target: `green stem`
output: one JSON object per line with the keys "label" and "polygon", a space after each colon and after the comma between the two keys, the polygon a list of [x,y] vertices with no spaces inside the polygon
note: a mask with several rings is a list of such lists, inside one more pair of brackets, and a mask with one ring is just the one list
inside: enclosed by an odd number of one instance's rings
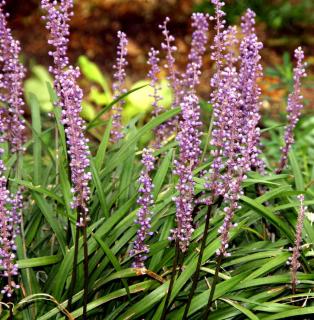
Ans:
{"label": "green stem", "polygon": [[80,216],[78,212],[77,214],[77,220],[76,233],[74,247],[74,254],[73,261],[72,276],[71,281],[69,294],[68,299],[68,307],[69,311],[71,311],[72,305],[72,299],[74,292],[75,284],[77,276],[77,267],[78,255],[79,237],[79,233],[80,229],[79,229],[78,225],[80,218]]}
{"label": "green stem", "polygon": [[163,309],[162,315],[160,320],[165,320],[166,318],[168,308],[168,304],[170,299],[174,283],[174,281],[176,277],[176,272],[180,253],[179,242],[177,238],[175,246],[175,256],[173,261],[172,272],[168,290]]}
{"label": "green stem", "polygon": [[88,293],[88,253],[87,234],[86,217],[86,213],[84,217],[83,237],[83,241],[84,259],[84,288],[83,307],[83,320],[87,320],[87,313]]}
{"label": "green stem", "polygon": [[186,320],[188,315],[188,313],[191,303],[193,297],[196,289],[197,288],[198,280],[200,272],[201,264],[205,247],[209,228],[209,223],[211,215],[212,210],[212,206],[208,206],[207,214],[206,215],[205,226],[203,234],[203,238],[201,244],[200,252],[199,255],[195,272],[193,276],[192,285],[189,295],[188,299],[184,312],[182,320]]}
{"label": "green stem", "polygon": [[204,319],[207,320],[208,318],[213,301],[214,294],[217,283],[218,285],[219,277],[219,273],[223,258],[223,255],[220,254],[217,258],[217,260],[215,272],[211,287],[208,301],[206,309],[204,315]]}

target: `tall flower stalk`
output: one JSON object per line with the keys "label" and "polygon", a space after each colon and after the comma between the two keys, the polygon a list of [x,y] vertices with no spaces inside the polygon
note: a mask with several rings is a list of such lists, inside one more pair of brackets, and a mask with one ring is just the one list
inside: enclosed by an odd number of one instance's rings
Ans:
{"label": "tall flower stalk", "polygon": [[[16,255],[16,238],[20,232],[20,210],[21,196],[18,192],[16,195],[11,195],[7,187],[8,180],[5,176],[5,171],[6,169],[2,159],[0,159],[0,264],[2,269],[1,276],[7,279],[6,285],[1,289],[1,293],[6,295],[9,299],[12,295],[15,289],[20,287],[14,280],[14,277],[18,275],[18,267],[15,261]],[[4,140],[3,134],[7,128],[5,120],[2,116],[3,112],[0,113],[0,143],[3,144]],[[4,151],[1,147],[0,152],[0,157],[2,157]]]}
{"label": "tall flower stalk", "polygon": [[[167,16],[162,25],[159,25],[159,27],[162,31],[164,38],[164,42],[161,43],[161,48],[165,51],[166,55],[166,64],[165,62],[164,67],[168,72],[167,80],[169,81],[169,85],[172,90],[174,98],[173,97],[172,108],[178,107],[181,101],[182,91],[180,79],[180,75],[177,69],[176,69],[174,53],[178,50],[174,42],[175,42],[175,38],[168,29],[168,24],[171,19]],[[176,132],[178,124],[179,117],[175,116],[159,127],[163,135],[163,140],[167,139]]]}
{"label": "tall flower stalk", "polygon": [[281,158],[276,173],[281,173],[284,168],[286,167],[288,159],[288,154],[294,142],[294,134],[293,132],[301,114],[301,111],[303,107],[302,101],[303,97],[301,93],[301,82],[302,78],[306,76],[304,58],[304,53],[301,47],[299,47],[294,51],[294,56],[297,62],[297,64],[294,70],[294,77],[293,75],[294,83],[293,92],[289,95],[288,100],[287,113],[288,123],[286,127],[284,136],[285,144],[281,151]]}
{"label": "tall flower stalk", "polygon": [[297,271],[301,266],[300,262],[299,262],[302,240],[302,233],[305,216],[306,207],[304,205],[304,195],[299,195],[298,198],[300,202],[300,207],[297,220],[296,229],[296,233],[294,246],[292,250],[292,257],[290,257],[287,263],[290,264],[291,275],[291,279],[292,291],[294,295],[296,292],[296,288],[298,283],[297,276]]}
{"label": "tall flower stalk", "polygon": [[200,135],[199,128],[201,124],[200,119],[200,110],[198,98],[195,94],[191,94],[184,97],[183,101],[180,105],[182,110],[182,118],[180,121],[180,130],[176,138],[179,144],[179,159],[174,161],[174,173],[180,178],[176,187],[178,194],[174,199],[176,206],[176,218],[177,226],[175,230],[173,230],[173,238],[178,239],[180,248],[182,252],[186,251],[189,245],[191,236],[194,230],[192,224],[193,219],[192,214],[194,205],[194,190],[193,171],[196,167],[199,161],[200,152]]}
{"label": "tall flower stalk", "polygon": [[192,21],[191,25],[194,30],[192,36],[191,48],[188,57],[188,62],[185,73],[182,78],[181,82],[181,86],[185,91],[188,90],[195,91],[195,86],[199,84],[200,80],[201,70],[203,63],[203,57],[206,51],[206,47],[208,39],[209,15],[201,13],[192,13]]}
{"label": "tall flower stalk", "polygon": [[150,172],[154,169],[154,165],[155,159],[153,156],[152,149],[144,149],[142,156],[142,163],[144,167],[142,171],[138,180],[140,184],[139,192],[140,194],[137,201],[140,207],[137,213],[137,218],[135,222],[139,227],[133,247],[130,254],[135,256],[134,259],[133,267],[138,268],[145,268],[145,261],[147,258],[147,253],[149,253],[149,247],[145,243],[147,236],[152,234],[150,230],[151,213],[150,209],[154,202],[152,192],[154,187],[150,176]]}
{"label": "tall flower stalk", "polygon": [[[19,41],[13,38],[11,30],[8,26],[7,21],[8,14],[5,11],[6,0],[0,1],[0,102],[4,106],[0,111],[0,143],[8,142],[11,152],[17,154],[17,160],[15,166],[19,166],[21,155],[24,150],[23,146],[25,134],[25,122],[22,118],[24,112],[23,108],[24,104],[23,97],[23,82],[25,75],[25,69],[19,60],[21,49]],[[14,277],[18,275],[18,266],[15,261],[16,255],[16,239],[22,229],[23,231],[22,216],[23,199],[20,187],[14,186],[11,191],[8,188],[9,183],[5,175],[5,168],[2,158],[0,161],[0,245],[0,258],[3,276],[7,279],[7,284],[2,288],[1,293],[6,295],[10,300],[15,289],[20,287],[14,280]],[[9,318],[13,320],[13,315],[12,304],[9,309],[10,314]],[[19,178],[18,173],[18,168],[15,172],[17,178]],[[3,154],[2,147],[0,153],[1,158]]]}
{"label": "tall flower stalk", "polygon": [[[46,28],[49,32],[49,38],[48,43],[55,49],[48,53],[53,57],[54,65],[49,69],[55,76],[54,85],[58,98],[58,102],[62,111],[62,122],[65,127],[67,142],[68,152],[70,160],[70,169],[73,195],[72,208],[78,210],[75,249],[77,254],[78,242],[78,235],[81,227],[83,232],[84,254],[84,291],[83,318],[87,320],[87,300],[88,278],[88,263],[87,240],[86,228],[89,220],[88,211],[88,204],[90,193],[89,182],[91,178],[91,174],[89,170],[89,158],[90,154],[88,146],[88,139],[84,136],[85,124],[80,115],[82,108],[83,90],[77,85],[77,80],[80,75],[79,69],[70,65],[67,55],[67,50],[69,39],[69,24],[73,11],[73,0],[62,0],[59,2],[47,0],[41,0],[41,6],[46,12],[46,16],[43,17],[46,22]],[[72,287],[75,280],[75,271],[72,273]],[[74,265],[72,270],[76,270],[76,261],[77,257],[74,257]]]}
{"label": "tall flower stalk", "polygon": [[25,121],[20,118],[24,115],[23,105],[24,107],[23,94],[23,80],[25,76],[25,69],[19,60],[21,49],[19,41],[13,38],[11,30],[7,24],[7,19],[8,15],[5,11],[4,8],[6,1],[2,0],[0,3],[0,101],[8,106],[6,115],[8,127],[4,136],[5,140],[9,142],[11,151],[16,152],[23,151],[23,145],[25,133],[24,131],[25,127]]}
{"label": "tall flower stalk", "polygon": [[[225,217],[222,225],[219,229],[221,243],[217,253],[216,269],[212,284],[204,317],[207,319],[212,303],[216,285],[218,280],[218,275],[223,258],[230,255],[228,251],[230,230],[234,227],[233,220],[236,210],[240,207],[238,202],[242,192],[242,183],[246,178],[246,173],[255,167],[263,171],[263,164],[259,158],[259,138],[260,132],[257,126],[259,121],[260,91],[257,82],[261,75],[262,69],[259,63],[260,59],[259,51],[262,47],[255,34],[254,25],[254,14],[250,9],[242,19],[243,39],[240,44],[240,52],[241,62],[239,71],[235,70],[238,59],[233,48],[238,45],[235,29],[231,27],[227,28],[217,27],[216,41],[214,46],[216,50],[212,56],[216,59],[223,59],[217,62],[217,71],[211,83],[214,88],[212,96],[215,117],[212,143],[215,148],[213,152],[214,159],[211,170],[211,180],[209,185],[212,191],[212,197],[207,203],[213,203],[213,196],[223,196]],[[217,24],[224,15],[221,11],[224,2],[213,0],[212,2],[216,8],[216,18]]]}
{"label": "tall flower stalk", "polygon": [[[114,94],[113,98],[115,99],[126,92],[126,89],[124,88],[124,84],[126,76],[125,68],[128,63],[126,59],[127,53],[127,48],[128,42],[126,34],[124,32],[118,31],[117,36],[119,40],[119,43],[117,47],[117,57],[116,64],[112,67],[115,71],[113,76],[114,78],[113,86],[112,87]],[[121,118],[122,114],[122,108],[125,103],[123,99],[116,103],[113,108],[113,117],[111,135],[111,141],[114,143],[118,142],[119,140],[123,138]]]}
{"label": "tall flower stalk", "polygon": [[[150,96],[153,100],[152,105],[153,111],[152,109],[152,114],[155,118],[161,113],[163,109],[159,102],[163,99],[160,95],[161,88],[158,82],[158,74],[160,73],[160,69],[159,64],[160,60],[158,56],[160,51],[151,48],[148,54],[148,59],[147,64],[151,67],[147,75],[150,80],[150,86],[154,92]],[[160,148],[165,137],[164,130],[164,126],[165,125],[161,124],[154,129],[155,136],[154,147],[156,148]]]}

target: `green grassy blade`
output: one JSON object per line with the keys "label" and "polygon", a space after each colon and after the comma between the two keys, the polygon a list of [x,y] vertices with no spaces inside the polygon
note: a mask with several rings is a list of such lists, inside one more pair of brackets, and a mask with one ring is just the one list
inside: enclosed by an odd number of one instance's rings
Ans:
{"label": "green grassy blade", "polygon": [[144,85],[137,88],[135,88],[121,95],[115,99],[109,104],[102,109],[89,124],[88,123],[87,130],[88,130],[93,127],[97,126],[97,122],[102,115],[108,111],[118,102],[126,97],[130,94],[143,88],[147,86],[148,85]]}
{"label": "green grassy blade", "polygon": [[286,223],[286,222],[281,219],[272,212],[269,208],[264,206],[261,204],[256,200],[251,199],[248,197],[243,195],[241,198],[242,201],[251,207],[256,210],[266,218],[279,229],[282,233],[286,235],[291,242],[295,241],[294,240],[294,235],[293,233]]}
{"label": "green grassy blade", "polygon": [[[37,135],[33,135],[33,155],[34,159],[33,178],[34,184],[39,184],[41,179],[42,155],[42,150],[41,141]],[[41,123],[41,119],[39,102],[37,98],[34,94],[30,94],[30,102],[32,121],[32,126],[37,134],[41,135],[42,126]]]}
{"label": "green grassy blade", "polygon": [[224,301],[240,311],[250,319],[253,320],[259,320],[259,318],[251,312],[251,311],[240,304],[230,299],[225,298],[220,300]]}
{"label": "green grassy blade", "polygon": [[159,168],[153,180],[154,189],[153,190],[153,195],[155,200],[156,200],[159,193],[163,184],[169,168],[173,154],[173,149],[170,149],[167,153],[159,167]]}
{"label": "green grassy blade", "polygon": [[[100,237],[95,234],[92,234],[93,238],[94,236],[96,240],[99,244],[114,267],[116,271],[118,271],[122,270],[122,268],[118,260],[114,254],[112,252],[106,242],[101,239]],[[130,294],[130,290],[127,281],[124,279],[122,279],[122,282],[125,288],[128,295],[129,296]]]}
{"label": "green grassy blade", "polygon": [[49,265],[55,264],[59,262],[63,258],[60,256],[55,255],[53,256],[44,256],[36,258],[22,259],[17,261],[18,266],[20,269],[27,268],[39,267]]}
{"label": "green grassy blade", "polygon": [[47,196],[51,198],[52,199],[56,200],[59,204],[63,205],[64,203],[64,202],[61,197],[60,197],[53,192],[45,188],[40,185],[33,185],[33,183],[28,181],[17,179],[8,179],[18,184],[19,185],[26,187],[30,190],[34,191],[45,196]]}
{"label": "green grassy blade", "polygon": [[176,108],[165,112],[157,117],[151,120],[139,130],[133,136],[126,140],[118,152],[112,156],[112,158],[108,162],[104,170],[104,175],[110,172],[118,166],[119,164],[127,159],[129,149],[129,145],[134,145],[143,135],[156,127],[179,113],[181,109],[180,108]]}
{"label": "green grassy blade", "polygon": [[101,215],[109,219],[109,211],[105,195],[98,172],[93,159],[91,157],[90,162],[90,167],[91,169],[93,182],[95,186],[97,195],[101,206],[102,212],[103,214]]}
{"label": "green grassy blade", "polygon": [[57,219],[55,214],[53,212],[51,207],[47,202],[47,201],[34,192],[32,192],[32,195],[39,208],[49,224],[51,228],[54,232],[59,242],[63,255],[66,255],[66,242],[64,233],[62,228]]}
{"label": "green grassy blade", "polygon": [[274,315],[269,316],[260,318],[260,319],[267,320],[268,320],[287,319],[293,317],[298,317],[302,315],[313,315],[314,313],[314,307],[301,307],[303,308],[298,308],[294,310],[291,310],[278,313]]}
{"label": "green grassy blade", "polygon": [[292,169],[295,179],[296,188],[301,191],[304,190],[304,182],[302,174],[301,169],[298,162],[295,154],[293,150],[292,149],[289,153],[289,159]]}
{"label": "green grassy blade", "polygon": [[98,148],[95,158],[95,167],[96,167],[98,171],[102,169],[106,153],[107,148],[109,143],[110,134],[112,125],[112,118],[110,118],[107,125],[106,129],[101,142]]}

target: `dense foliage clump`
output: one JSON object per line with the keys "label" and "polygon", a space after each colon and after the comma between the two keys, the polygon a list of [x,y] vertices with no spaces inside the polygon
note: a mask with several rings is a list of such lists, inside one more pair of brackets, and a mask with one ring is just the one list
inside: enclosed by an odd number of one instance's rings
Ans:
{"label": "dense foliage clump", "polygon": [[[70,32],[69,23],[73,14],[73,0],[41,0],[53,65],[48,69],[54,78],[53,85],[46,83],[54,109],[49,116],[40,112],[40,103],[35,91],[29,96],[31,121],[25,117],[22,87],[25,71],[19,60],[20,44],[14,39],[8,26],[4,0],[0,2],[0,249],[2,315],[6,319],[143,319],[285,319],[297,316],[307,317],[314,313],[312,301],[314,232],[309,219],[308,206],[313,205],[313,145],[309,142],[299,145],[299,137],[310,133],[312,125],[303,120],[299,124],[303,103],[301,80],[306,76],[303,50],[300,46],[295,51],[294,85],[287,101],[287,124],[284,129],[261,116],[261,83],[263,75],[260,52],[263,47],[255,32],[255,13],[249,8],[242,17],[240,27],[227,25],[223,1],[213,0],[214,16],[196,12],[192,16],[192,38],[185,71],[176,67],[177,48],[166,18],[159,27],[164,38],[160,50],[152,47],[148,54],[151,115],[137,115],[126,122],[122,115],[125,99],[135,91],[140,92],[145,86],[126,91],[128,40],[124,32],[118,31],[117,59],[114,65],[113,98],[88,124],[82,118],[83,90],[79,87],[80,69],[71,64],[67,54]],[[197,94],[204,56],[208,51],[215,66],[208,87],[210,99],[206,104]],[[161,70],[165,70],[173,98],[169,109],[164,108],[160,79]],[[214,25],[216,34],[210,45],[208,34],[209,25]],[[166,64],[159,66],[161,54],[165,56]]]}

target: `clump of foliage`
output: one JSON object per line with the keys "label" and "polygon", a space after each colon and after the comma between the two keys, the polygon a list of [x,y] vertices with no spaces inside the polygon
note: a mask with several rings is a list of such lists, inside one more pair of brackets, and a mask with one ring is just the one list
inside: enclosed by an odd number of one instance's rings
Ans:
{"label": "clump of foliage", "polygon": [[[284,135],[274,123],[261,129],[260,101],[261,93],[259,85],[262,74],[260,51],[263,46],[255,34],[255,13],[249,8],[242,17],[240,29],[226,24],[223,1],[213,0],[214,16],[198,13],[192,15],[193,34],[186,70],[178,70],[175,61],[177,49],[166,18],[160,28],[164,38],[160,51],[152,47],[148,55],[150,95],[153,115],[145,124],[135,116],[126,126],[121,120],[125,99],[134,92],[140,93],[143,86],[127,91],[124,84],[127,59],[127,35],[119,31],[112,100],[87,124],[81,117],[83,93],[77,82],[81,71],[70,64],[67,54],[69,38],[69,24],[73,11],[73,0],[41,0],[53,63],[49,70],[53,77],[53,84],[47,82],[52,108],[50,116],[41,113],[41,96],[35,92],[27,96],[31,111],[31,123],[23,116],[22,83],[25,71],[18,59],[21,44],[13,38],[6,20],[5,1],[0,1],[0,127],[2,148],[0,154],[0,245],[2,316],[7,319],[154,319],[284,319],[313,314],[313,254],[314,232],[308,217],[307,206],[313,205],[313,144],[299,140],[313,131],[311,121],[304,121],[298,126],[302,108],[301,81],[306,75],[302,48],[295,49],[294,85],[287,101],[288,116]],[[201,120],[201,103],[196,91],[207,47],[216,66],[209,85],[210,100],[202,116],[210,120],[209,129]],[[166,56],[167,79],[174,95],[169,111],[164,108],[159,78],[159,55]],[[208,29],[211,23],[215,26],[216,33],[212,45],[208,44]],[[144,149],[139,149],[141,138],[150,132],[153,137]],[[30,135],[25,134],[27,125]]]}

